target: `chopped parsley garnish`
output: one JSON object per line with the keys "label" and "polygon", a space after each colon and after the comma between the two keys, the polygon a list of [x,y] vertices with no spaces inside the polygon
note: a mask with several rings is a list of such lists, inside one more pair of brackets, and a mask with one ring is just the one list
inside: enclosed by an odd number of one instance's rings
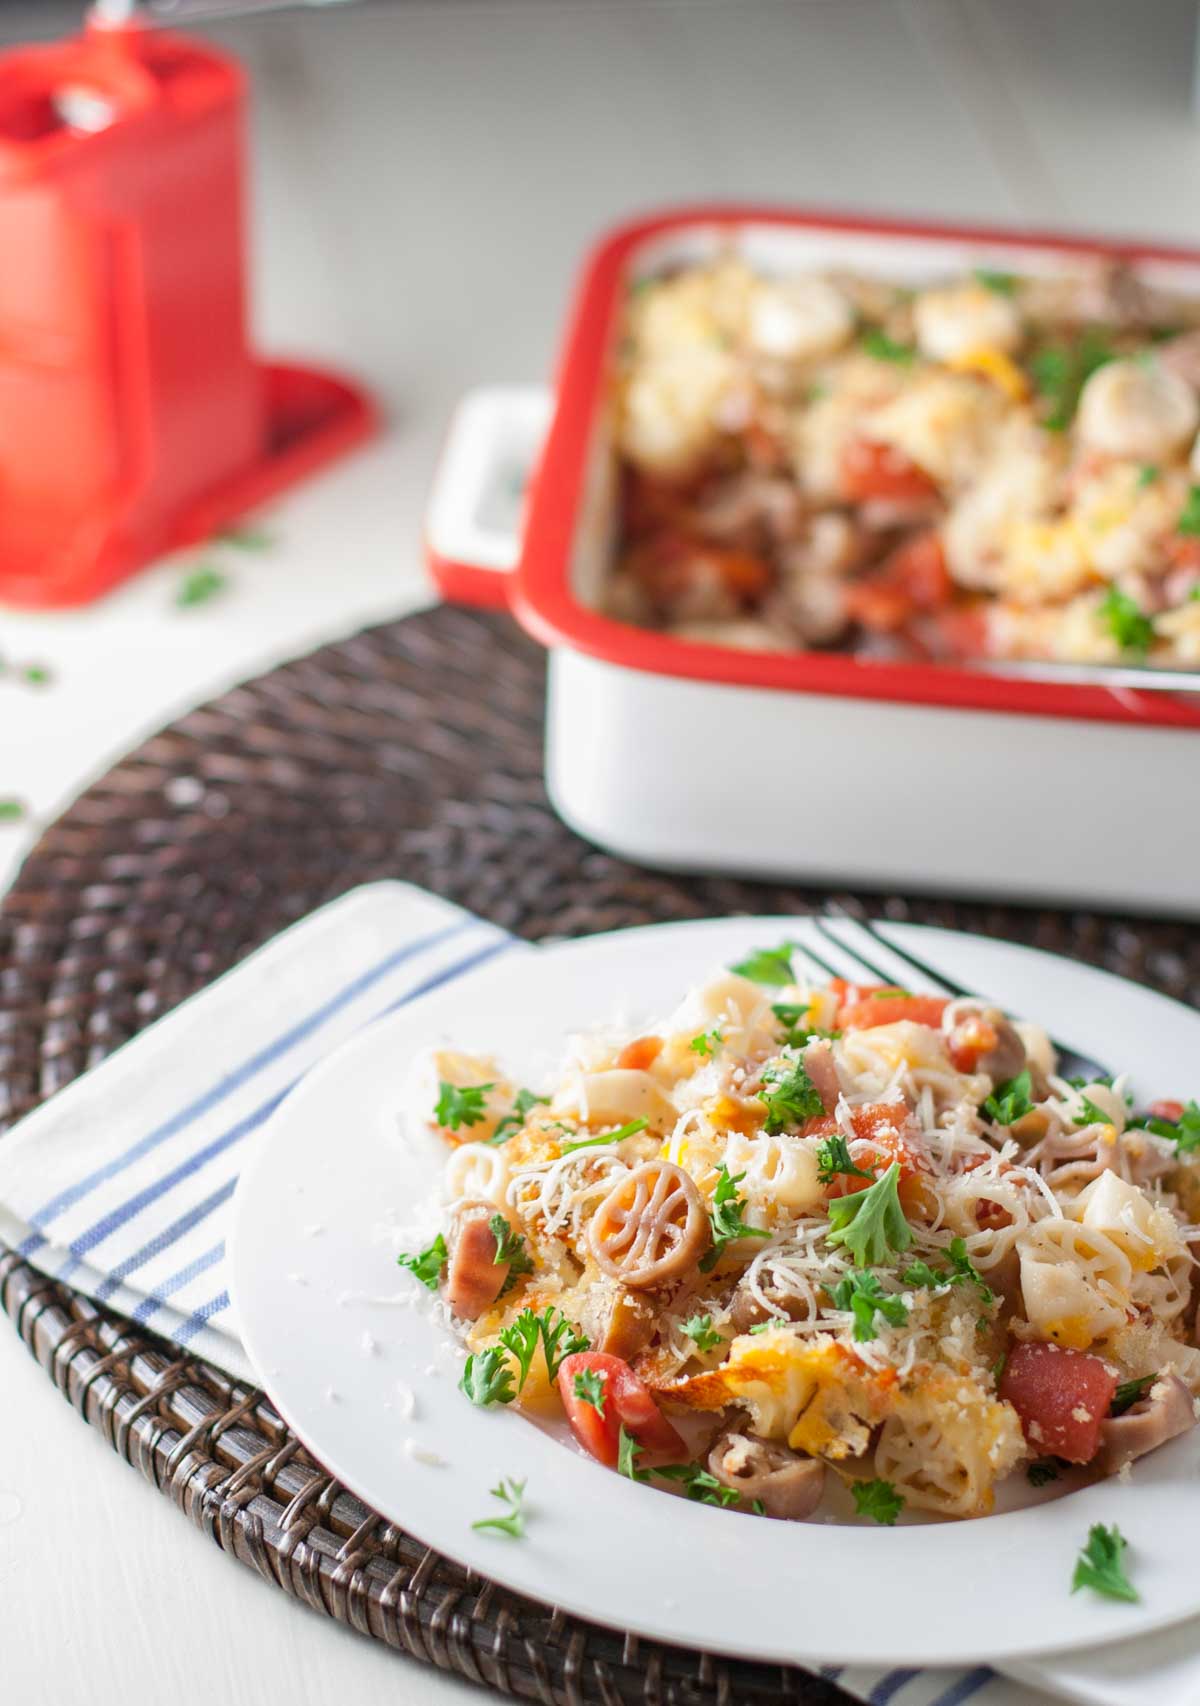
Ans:
{"label": "chopped parsley garnish", "polygon": [[522,1128],[533,1108],[540,1105],[548,1105],[550,1098],[539,1096],[527,1089],[520,1089],[516,1096],[513,1108],[499,1123],[489,1142],[495,1144],[505,1141],[508,1136]]}
{"label": "chopped parsley garnish", "polygon": [[712,1319],[710,1314],[693,1316],[681,1325],[681,1331],[693,1341],[698,1351],[704,1353],[714,1348],[722,1342],[722,1335],[712,1328]]}
{"label": "chopped parsley garnish", "polygon": [[1109,1412],[1109,1417],[1120,1417],[1137,1404],[1159,1377],[1156,1372],[1117,1385]]}
{"label": "chopped parsley garnish", "polygon": [[1102,1109],[1096,1103],[1081,1092],[1077,1092],[1076,1097],[1079,1113],[1074,1122],[1077,1126],[1097,1124],[1112,1124],[1111,1116]]}
{"label": "chopped parsley garnish", "polygon": [[731,966],[730,970],[757,983],[782,987],[794,982],[791,963],[794,945],[786,942],[776,948],[755,950],[746,959]]}
{"label": "chopped parsley garnish", "polygon": [[526,1306],[500,1334],[500,1341],[516,1358],[520,1368],[518,1391],[524,1386],[539,1344],[543,1347],[548,1376],[552,1382],[556,1379],[561,1363],[567,1356],[590,1348],[590,1340],[552,1305],[548,1305],[539,1315]]}
{"label": "chopped parsley garnish", "polygon": [[840,1134],[835,1134],[820,1143],[817,1150],[818,1172],[818,1182],[828,1183],[838,1176],[858,1177],[872,1182],[876,1176],[874,1172],[861,1169],[854,1163],[850,1155],[846,1139]]}
{"label": "chopped parsley garnish", "polygon": [[834,1040],[841,1035],[840,1031],[824,1029],[808,1024],[809,1005],[791,1004],[772,1004],[772,1011],[784,1029],[783,1044],[788,1047],[801,1048],[814,1039]]}
{"label": "chopped parsley garnish", "polygon": [[800,1126],[810,1119],[820,1117],[824,1112],[823,1103],[802,1061],[793,1057],[783,1057],[768,1063],[762,1070],[763,1088],[757,1094],[768,1110],[764,1129],[768,1135],[774,1135],[791,1127]]}
{"label": "chopped parsley garnish", "polygon": [[997,294],[1010,297],[1014,294],[1019,281],[1018,276],[1011,273],[983,268],[976,268],[973,273],[977,281],[987,289]]}
{"label": "chopped parsley garnish", "polygon": [[439,1079],[439,1096],[434,1108],[434,1118],[439,1126],[452,1131],[482,1123],[486,1119],[485,1094],[494,1088],[494,1084],[490,1082],[472,1086],[460,1087]]}
{"label": "chopped parsley garnish", "polygon": [[399,1265],[406,1267],[424,1285],[433,1292],[438,1289],[442,1267],[448,1258],[448,1251],[443,1234],[438,1233],[431,1243],[419,1252],[399,1255],[397,1259]]}
{"label": "chopped parsley garnish", "polygon": [[773,1326],[778,1325],[777,1318],[772,1317],[767,1320],[756,1323],[751,1325],[748,1330],[751,1335],[755,1335],[763,1333],[767,1331]]}
{"label": "chopped parsley garnish", "polygon": [[228,576],[211,565],[202,565],[190,572],[180,584],[175,594],[175,605],[180,608],[194,607],[207,602],[224,590],[228,583]]}
{"label": "chopped parsley garnish", "polygon": [[526,1480],[502,1479],[498,1485],[490,1490],[493,1497],[509,1507],[508,1514],[479,1520],[470,1525],[476,1530],[490,1530],[503,1533],[515,1539],[523,1538],[525,1518],[523,1508],[523,1498],[526,1484]]}
{"label": "chopped parsley garnish", "polygon": [[619,1431],[618,1452],[618,1472],[633,1480],[643,1482],[649,1479],[649,1472],[637,1468],[636,1459],[642,1453],[643,1448],[622,1424]]}
{"label": "chopped parsley garnish", "polygon": [[1001,1084],[984,1100],[981,1112],[996,1124],[1010,1126],[1032,1111],[1034,1104],[1032,1100],[1032,1081],[1030,1072],[1027,1068],[1015,1077]]}
{"label": "chopped parsley garnish", "polygon": [[649,1122],[644,1118],[638,1118],[628,1122],[610,1133],[562,1145],[561,1152],[563,1156],[584,1148],[616,1144],[644,1130]]}
{"label": "chopped parsley garnish", "polygon": [[1174,1143],[1180,1153],[1187,1154],[1200,1149],[1200,1107],[1194,1099],[1186,1104],[1178,1122],[1174,1122],[1155,1116],[1148,1117],[1144,1121],[1134,1122],[1156,1135]]}
{"label": "chopped parsley garnish", "polygon": [[652,1472],[661,1478],[678,1482],[684,1489],[689,1500],[726,1507],[739,1503],[742,1497],[737,1490],[722,1483],[701,1464],[697,1463],[667,1465]]}
{"label": "chopped parsley garnish", "polygon": [[965,1283],[973,1285],[985,1306],[994,1301],[994,1294],[968,1256],[965,1240],[957,1235],[951,1241],[945,1253],[950,1267],[935,1269],[922,1260],[912,1263],[901,1276],[904,1283],[934,1288]]}
{"label": "chopped parsley garnish", "polygon": [[508,1263],[508,1273],[499,1295],[503,1297],[515,1284],[518,1278],[533,1271],[533,1262],[526,1248],[523,1235],[515,1233],[505,1217],[498,1213],[490,1217],[488,1225],[496,1240],[496,1252],[493,1259],[494,1264]]}
{"label": "chopped parsley garnish", "polygon": [[858,1514],[869,1517],[886,1527],[894,1525],[906,1502],[903,1495],[899,1494],[890,1482],[880,1479],[852,1482],[851,1489]]}
{"label": "chopped parsley garnish", "polygon": [[1126,1575],[1123,1558],[1127,1543],[1117,1527],[1108,1528],[1096,1523],[1090,1528],[1087,1541],[1078,1558],[1072,1581],[1072,1592],[1085,1585],[1106,1596],[1128,1602],[1135,1602],[1140,1598]]}
{"label": "chopped parsley garnish", "polygon": [[1192,484],[1189,489],[1186,501],[1177,523],[1177,532],[1189,536],[1200,535],[1200,485]]}
{"label": "chopped parsley garnish", "polygon": [[1153,464],[1145,464],[1139,470],[1136,484],[1139,489],[1145,488],[1157,482],[1161,472],[1158,466]]}
{"label": "chopped parsley garnish", "polygon": [[851,1269],[836,1286],[832,1294],[835,1307],[852,1312],[854,1317],[853,1338],[859,1342],[871,1341],[879,1337],[873,1321],[878,1313],[892,1326],[902,1326],[908,1320],[908,1309],[900,1298],[887,1295],[883,1292],[877,1275],[869,1270]]}
{"label": "chopped parsley garnish", "polygon": [[1030,363],[1031,377],[1047,406],[1041,425],[1051,431],[1066,431],[1072,422],[1083,386],[1094,372],[1114,358],[1114,352],[1101,333],[1090,327],[1073,345],[1047,346],[1036,353]]}
{"label": "chopped parsley garnish", "polygon": [[1114,585],[1110,587],[1097,608],[1097,612],[1123,652],[1144,653],[1151,645],[1155,637],[1153,623],[1143,612],[1137,601]]}
{"label": "chopped parsley garnish", "polygon": [[468,1356],[459,1384],[460,1388],[473,1403],[481,1407],[487,1407],[495,1403],[511,1403],[516,1395],[513,1383],[513,1375],[503,1348],[493,1346]]}
{"label": "chopped parsley garnish", "polygon": [[606,1376],[603,1372],[591,1369],[573,1375],[573,1393],[580,1401],[590,1405],[602,1419],[605,1414],[605,1388]]}
{"label": "chopped parsley garnish", "polygon": [[52,670],[46,665],[34,663],[20,667],[19,673],[22,680],[28,685],[38,687],[49,685],[54,679]]}
{"label": "chopped parsley garnish", "polygon": [[830,1231],[826,1238],[829,1244],[847,1246],[859,1268],[885,1265],[892,1256],[906,1251],[914,1237],[899,1202],[898,1191],[900,1171],[898,1162],[894,1161],[872,1185],[861,1191],[831,1200],[829,1204]]}
{"label": "chopped parsley garnish", "polygon": [[915,360],[917,352],[913,345],[900,342],[890,337],[879,328],[870,328],[863,333],[861,341],[864,352],[878,360],[891,362],[900,365],[909,365]]}
{"label": "chopped parsley garnish", "polygon": [[1026,1472],[1028,1481],[1032,1487],[1039,1488],[1056,1481],[1059,1477],[1059,1469],[1054,1459],[1039,1459],[1028,1465]]}
{"label": "chopped parsley garnish", "polygon": [[737,1194],[736,1186],[745,1176],[744,1172],[731,1176],[725,1164],[720,1162],[716,1169],[718,1176],[710,1215],[713,1246],[700,1263],[701,1272],[709,1272],[715,1266],[728,1244],[746,1237],[769,1238],[769,1231],[747,1225],[741,1215],[746,1203]]}
{"label": "chopped parsley garnish", "polygon": [[994,1381],[998,1387],[1003,1377],[1007,1363],[1008,1357],[1007,1351],[1003,1351],[997,1358],[990,1371]]}
{"label": "chopped parsley garnish", "polygon": [[711,1058],[723,1042],[723,1035],[719,1030],[715,1029],[709,1032],[702,1033],[692,1038],[689,1043],[689,1049],[704,1058]]}
{"label": "chopped parsley garnish", "polygon": [[26,816],[27,808],[24,802],[12,797],[0,798],[0,822],[18,822]]}

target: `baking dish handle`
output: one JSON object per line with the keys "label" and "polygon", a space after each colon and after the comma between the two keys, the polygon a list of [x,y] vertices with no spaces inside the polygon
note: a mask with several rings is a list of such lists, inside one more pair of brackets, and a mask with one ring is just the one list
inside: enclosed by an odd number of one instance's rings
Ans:
{"label": "baking dish handle", "polygon": [[526,491],[544,439],[552,407],[551,392],[541,387],[486,387],[468,393],[454,413],[436,473],[427,515],[425,535],[427,563],[445,598],[474,605],[505,606],[508,600],[508,583],[520,557]]}

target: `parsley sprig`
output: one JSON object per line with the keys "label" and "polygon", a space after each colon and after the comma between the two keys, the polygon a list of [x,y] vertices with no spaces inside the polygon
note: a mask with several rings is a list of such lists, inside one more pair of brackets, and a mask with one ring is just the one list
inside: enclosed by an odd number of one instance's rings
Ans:
{"label": "parsley sprig", "polygon": [[1154,1116],[1133,1124],[1139,1124],[1145,1129],[1174,1143],[1181,1154],[1188,1154],[1200,1149],[1200,1107],[1195,1100],[1190,1100],[1184,1108],[1179,1120],[1174,1122]]}
{"label": "parsley sprig", "polygon": [[439,1080],[439,1095],[434,1110],[434,1118],[439,1126],[452,1131],[470,1127],[486,1120],[485,1095],[494,1088],[494,1083],[490,1082],[472,1086],[456,1086],[444,1080]]}
{"label": "parsley sprig", "polygon": [[809,1119],[820,1117],[824,1111],[823,1103],[802,1061],[794,1056],[782,1056],[767,1063],[762,1072],[763,1087],[757,1094],[768,1110],[764,1129],[769,1136],[803,1124]]}
{"label": "parsley sprig", "polygon": [[665,1465],[652,1472],[657,1476],[677,1483],[682,1486],[689,1500],[728,1508],[741,1502],[741,1495],[736,1489],[725,1485],[701,1464],[697,1463]]}
{"label": "parsley sprig", "polygon": [[900,1205],[898,1194],[900,1171],[898,1162],[894,1161],[872,1185],[861,1191],[833,1199],[829,1203],[830,1230],[826,1241],[831,1245],[843,1245],[850,1250],[858,1267],[862,1268],[886,1265],[892,1256],[903,1253],[912,1243],[913,1234]]}
{"label": "parsley sprig", "polygon": [[785,942],[775,948],[754,950],[746,959],[731,966],[730,971],[764,985],[782,987],[794,982],[791,961],[796,945]]}
{"label": "parsley sprig", "polygon": [[932,1289],[966,1283],[973,1286],[985,1306],[993,1303],[995,1295],[968,1256],[965,1240],[957,1235],[951,1241],[945,1253],[949,1266],[941,1268],[934,1268],[924,1261],[914,1262],[907,1267],[902,1275],[903,1282],[908,1285],[926,1286]]}
{"label": "parsley sprig", "polygon": [[1124,1558],[1127,1542],[1115,1525],[1110,1528],[1096,1523],[1090,1528],[1087,1541],[1078,1558],[1072,1580],[1072,1593],[1085,1585],[1108,1597],[1128,1602],[1137,1602],[1140,1597],[1126,1575]]}
{"label": "parsley sprig", "polygon": [[1156,1372],[1151,1374],[1118,1384],[1109,1408],[1109,1417],[1120,1417],[1137,1404],[1159,1377]]}
{"label": "parsley sprig", "polygon": [[500,1121],[488,1143],[498,1144],[506,1140],[509,1136],[523,1128],[534,1107],[548,1105],[549,1098],[537,1095],[530,1090],[522,1088],[517,1093],[512,1110]]}
{"label": "parsley sprig", "polygon": [[854,1319],[853,1337],[859,1343],[879,1338],[874,1322],[877,1314],[891,1325],[900,1326],[907,1322],[909,1312],[902,1299],[884,1293],[877,1274],[869,1270],[851,1269],[838,1283],[832,1294],[835,1307],[852,1312]]}
{"label": "parsley sprig", "polygon": [[399,1265],[409,1269],[420,1282],[432,1291],[436,1291],[439,1285],[441,1270],[448,1258],[448,1251],[443,1234],[438,1233],[429,1245],[419,1252],[399,1254],[397,1258]]}
{"label": "parsley sprig", "polygon": [[1177,532],[1186,536],[1200,535],[1200,485],[1190,485],[1185,505],[1176,524]]}
{"label": "parsley sprig", "polygon": [[496,1241],[496,1250],[493,1260],[495,1265],[508,1264],[508,1273],[499,1295],[503,1297],[516,1283],[519,1278],[533,1271],[534,1264],[526,1248],[524,1236],[515,1232],[506,1218],[498,1213],[489,1218],[489,1227]]}
{"label": "parsley sprig", "polygon": [[516,1358],[520,1372],[517,1389],[523,1388],[539,1345],[543,1348],[548,1377],[552,1382],[556,1379],[562,1362],[567,1356],[590,1349],[590,1339],[551,1304],[538,1314],[526,1306],[499,1335],[501,1344]]}
{"label": "parsley sprig", "polygon": [[1026,1471],[1027,1478],[1031,1487],[1040,1488],[1059,1479],[1059,1467],[1054,1459],[1039,1459],[1029,1464]]}
{"label": "parsley sprig", "polygon": [[611,1132],[583,1140],[564,1144],[561,1150],[563,1156],[585,1148],[613,1145],[644,1130],[649,1122],[645,1119],[640,1117],[630,1121]]}
{"label": "parsley sprig", "polygon": [[863,333],[861,342],[864,352],[875,359],[904,366],[911,365],[916,359],[917,351],[913,345],[900,342],[890,337],[881,328],[869,328]]}
{"label": "parsley sprig", "polygon": [[1030,363],[1031,376],[1046,405],[1041,424],[1048,430],[1064,433],[1071,425],[1083,386],[1092,373],[1114,358],[1114,352],[1103,335],[1094,328],[1088,328],[1074,344],[1046,346],[1035,354]]}
{"label": "parsley sprig", "polygon": [[604,1372],[592,1369],[587,1369],[574,1375],[572,1384],[574,1396],[595,1409],[599,1417],[603,1419],[605,1415],[605,1385],[607,1377]]}
{"label": "parsley sprig", "polygon": [[840,1031],[813,1026],[808,1022],[809,1006],[805,1004],[777,1003],[772,1005],[772,1012],[783,1028],[784,1034],[782,1039],[784,1046],[800,1049],[813,1039],[835,1040],[842,1035]]}
{"label": "parsley sprig", "polygon": [[861,1169],[852,1161],[846,1139],[841,1134],[835,1134],[819,1144],[817,1153],[819,1183],[829,1183],[839,1176],[858,1177],[872,1182],[876,1176],[874,1172]]}
{"label": "parsley sprig", "polygon": [[1031,1074],[1027,1068],[1013,1078],[1002,1083],[984,1100],[981,1112],[995,1124],[1011,1126],[1031,1111],[1033,1107]]}
{"label": "parsley sprig", "polygon": [[635,1481],[646,1482],[649,1478],[649,1472],[638,1468],[636,1461],[644,1449],[622,1424],[619,1431],[618,1442],[618,1472]]}
{"label": "parsley sprig", "polygon": [[905,1505],[905,1499],[890,1482],[882,1479],[851,1482],[851,1490],[858,1514],[869,1517],[884,1526],[893,1526]]}
{"label": "parsley sprig", "polygon": [[691,1339],[700,1353],[705,1353],[714,1348],[722,1342],[722,1335],[712,1327],[712,1316],[707,1314],[696,1314],[681,1324],[681,1332]]}
{"label": "parsley sprig", "polygon": [[515,1539],[523,1538],[525,1528],[525,1517],[523,1502],[526,1481],[512,1478],[502,1478],[498,1485],[490,1490],[492,1496],[508,1507],[507,1514],[478,1520],[471,1525],[474,1530],[499,1532]]}
{"label": "parsley sprig", "polygon": [[1151,646],[1155,638],[1154,624],[1134,598],[1113,584],[1108,590],[1097,608],[1097,613],[1122,651],[1134,654],[1144,654]]}
{"label": "parsley sprig", "polygon": [[480,1407],[488,1407],[496,1403],[508,1404],[516,1397],[512,1371],[503,1348],[493,1346],[468,1356],[458,1386],[472,1402]]}
{"label": "parsley sprig", "polygon": [[693,1036],[688,1045],[689,1049],[704,1058],[711,1058],[724,1041],[720,1029],[714,1029],[710,1031]]}
{"label": "parsley sprig", "polygon": [[728,1244],[746,1237],[769,1238],[771,1234],[767,1230],[747,1225],[742,1217],[746,1202],[738,1195],[736,1187],[745,1176],[744,1172],[731,1176],[725,1164],[720,1162],[716,1169],[718,1175],[710,1214],[713,1247],[700,1262],[700,1270],[707,1273],[715,1266]]}

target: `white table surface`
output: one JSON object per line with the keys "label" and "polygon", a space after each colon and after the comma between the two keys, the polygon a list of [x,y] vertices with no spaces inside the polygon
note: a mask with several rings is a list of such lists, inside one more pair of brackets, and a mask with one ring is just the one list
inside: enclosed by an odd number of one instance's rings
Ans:
{"label": "white table surface", "polygon": [[[733,195],[1198,239],[1200,132],[1189,111],[1194,9],[1164,0],[694,0],[396,0],[394,4],[257,16],[212,31],[246,60],[255,84],[254,297],[262,348],[337,362],[371,380],[391,419],[384,439],[280,505],[266,520],[274,544],[261,554],[220,553],[232,583],[219,598],[185,611],[172,602],[190,557],[159,565],[91,611],[42,615],[0,612],[0,658],[48,665],[55,679],[42,690],[0,681],[0,796],[26,799],[30,820],[0,829],[0,888],[9,880],[34,831],[122,752],[179,711],[280,660],[430,599],[419,548],[422,505],[448,415],[463,390],[482,381],[533,381],[547,374],[571,272],[588,237],[630,209],[687,198]],[[135,1693],[181,1706],[353,1699],[358,1706],[479,1699],[478,1691],[412,1664],[297,1607],[221,1555],[78,1420],[7,1330],[0,1327],[0,1691],[17,1706],[78,1700],[111,1706]],[[0,6],[0,39],[61,29],[75,8]]]}

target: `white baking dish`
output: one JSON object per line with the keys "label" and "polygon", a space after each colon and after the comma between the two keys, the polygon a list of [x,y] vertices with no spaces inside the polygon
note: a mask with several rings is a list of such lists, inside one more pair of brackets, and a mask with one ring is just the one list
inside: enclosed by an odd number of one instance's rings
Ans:
{"label": "white baking dish", "polygon": [[[1074,253],[1135,257],[1144,274],[1200,290],[1200,253],[1003,231],[919,227],[736,206],[680,210],[623,227],[602,241],[585,267],[553,396],[530,390],[477,392],[457,412],[427,520],[430,564],[447,597],[508,606],[550,650],[546,775],[554,807],[582,835],[649,865],[1150,910],[1200,916],[1200,708],[1182,696],[1036,681],[939,665],[884,663],[832,652],[760,653],[690,643],[614,621],[596,609],[612,551],[615,485],[607,406],[610,349],[630,281],[733,242],[753,261],[777,271],[838,264],[912,282],[977,265],[1050,271]],[[521,472],[537,463],[524,505]]]}

